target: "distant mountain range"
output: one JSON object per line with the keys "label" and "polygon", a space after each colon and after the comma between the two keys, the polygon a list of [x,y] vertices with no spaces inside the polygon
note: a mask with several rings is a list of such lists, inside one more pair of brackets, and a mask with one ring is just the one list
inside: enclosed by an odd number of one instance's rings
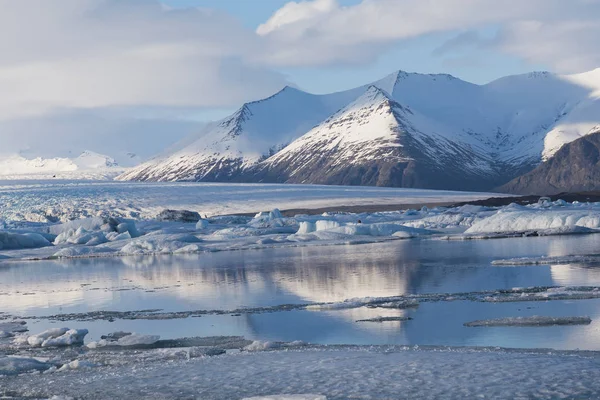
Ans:
{"label": "distant mountain range", "polygon": [[288,86],[267,99],[245,104],[230,117],[207,125],[203,130],[179,143],[169,151],[124,173],[119,180],[229,182],[275,182],[388,186],[464,190],[490,190],[495,188],[526,193],[528,189],[508,182],[534,169],[543,161],[550,160],[563,145],[597,131],[600,124],[600,69],[583,74],[562,75],[540,72],[502,78],[485,85],[475,85],[448,75],[425,75],[400,71],[372,84],[333,94],[313,95]]}
{"label": "distant mountain range", "polygon": [[[71,179],[111,179],[124,172],[125,168],[120,167],[114,159],[108,156],[89,151],[84,151],[78,157],[72,158],[63,158],[59,157],[51,158],[45,158],[39,157],[32,159],[28,159],[17,155],[5,158],[0,160],[0,180],[5,179],[21,179],[25,178],[44,179],[52,178]],[[136,157],[132,153],[131,158]]]}

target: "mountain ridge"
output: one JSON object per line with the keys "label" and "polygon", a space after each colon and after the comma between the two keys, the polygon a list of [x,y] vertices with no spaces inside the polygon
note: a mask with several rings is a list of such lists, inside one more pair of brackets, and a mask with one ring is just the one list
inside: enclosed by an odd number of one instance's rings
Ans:
{"label": "mountain ridge", "polygon": [[[289,86],[264,99],[246,103],[230,116],[208,126],[204,131],[187,139],[187,146],[149,161],[121,175],[118,179],[162,181],[178,180],[248,182],[297,182],[420,187],[453,189],[486,190],[497,187],[534,168],[544,160],[550,159],[561,146],[589,133],[594,124],[600,125],[600,120],[584,121],[600,111],[600,102],[593,94],[600,91],[600,72],[565,76],[542,71],[501,78],[484,85],[473,84],[447,74],[422,74],[397,71],[371,84],[335,93],[316,95]],[[372,88],[377,88],[390,100],[411,113],[402,129],[410,134],[403,139],[412,143],[404,156],[419,159],[410,165],[399,165],[385,167],[395,173],[422,177],[417,179],[348,179],[353,173],[335,173],[316,179],[307,177],[321,175],[303,168],[307,176],[287,175],[293,168],[284,166],[279,162],[291,145],[307,135],[316,143],[320,140],[314,130],[361,97]],[[360,156],[358,164],[371,165],[367,170],[383,168]],[[370,115],[360,115],[362,126],[368,126]],[[348,166],[358,163],[345,156]],[[373,142],[365,139],[364,146],[375,146]],[[311,144],[311,153],[318,153],[318,148]],[[441,178],[433,179],[434,170],[439,172]],[[329,157],[341,157],[336,153],[328,151]],[[368,139],[369,133],[363,131],[360,135]],[[333,166],[333,162],[323,162],[328,168]],[[344,131],[337,131],[339,137],[344,137]]]}

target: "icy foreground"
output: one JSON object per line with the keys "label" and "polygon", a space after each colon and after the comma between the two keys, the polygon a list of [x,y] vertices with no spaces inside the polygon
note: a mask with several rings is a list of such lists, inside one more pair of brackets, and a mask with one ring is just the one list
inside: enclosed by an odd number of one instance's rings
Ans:
{"label": "icy foreground", "polygon": [[[513,204],[503,207],[466,206],[429,208],[419,206],[424,202],[446,202],[483,195],[461,193],[360,188],[358,193],[351,188],[262,185],[214,185],[140,184],[131,186],[120,184],[91,184],[57,185],[41,184],[0,189],[0,200],[9,205],[0,211],[0,252],[0,258],[33,259],[193,253],[277,247],[371,243],[390,240],[418,238],[457,239],[480,239],[497,237],[591,233],[600,231],[600,203],[567,203],[561,200],[524,206]],[[335,210],[337,204],[390,204],[419,204],[413,209],[385,212],[326,212],[318,215],[282,213],[277,207],[253,215],[214,215],[218,211],[230,210],[234,214],[251,208],[266,207],[276,203],[283,204],[282,208],[305,207],[321,207],[328,203],[335,204],[328,208]]]}
{"label": "icy foreground", "polygon": [[[69,396],[83,399],[168,398],[239,399],[256,397],[274,399],[345,399],[350,398],[383,399],[393,398],[448,399],[480,398],[499,399],[527,398],[532,399],[577,398],[597,398],[600,394],[600,358],[596,352],[513,351],[495,349],[441,348],[429,348],[386,346],[367,347],[319,347],[280,351],[239,352],[212,357],[205,356],[184,358],[173,357],[177,352],[140,352],[122,355],[123,359],[107,367],[77,368],[65,373],[31,374],[2,378],[0,394],[3,390],[13,395],[47,398],[54,396]],[[130,366],[137,361],[136,368]]]}

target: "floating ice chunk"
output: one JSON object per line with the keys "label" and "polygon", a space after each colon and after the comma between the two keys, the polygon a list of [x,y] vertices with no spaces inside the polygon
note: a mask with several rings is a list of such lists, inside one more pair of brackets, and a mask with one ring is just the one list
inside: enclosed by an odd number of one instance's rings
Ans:
{"label": "floating ice chunk", "polygon": [[0,357],[0,376],[5,375],[17,375],[28,372],[37,371],[44,371],[50,369],[55,365],[49,363],[43,362],[32,358],[18,357]]}
{"label": "floating ice chunk", "polygon": [[128,240],[132,238],[131,234],[127,231],[126,231],[122,233],[112,232],[106,234],[106,239],[110,241]]}
{"label": "floating ice chunk", "polygon": [[245,398],[241,400],[327,400],[327,397],[325,396],[314,394],[284,394],[280,395],[276,395],[262,396]]}
{"label": "floating ice chunk", "polygon": [[283,216],[279,209],[275,208],[269,213],[269,217],[271,220],[276,219],[282,219],[283,217]]}
{"label": "floating ice chunk", "polygon": [[87,329],[71,329],[61,336],[54,338],[50,338],[46,340],[42,343],[41,347],[59,347],[77,345],[82,345],[84,341],[85,336],[89,333]]}
{"label": "floating ice chunk", "polygon": [[422,229],[414,228],[406,226],[402,223],[375,223],[371,224],[353,223],[349,223],[343,224],[337,221],[324,220],[320,220],[313,222],[301,221],[297,235],[305,235],[323,232],[334,233],[350,236],[392,236],[404,238],[408,238],[423,235],[432,234],[433,232]]}
{"label": "floating ice chunk", "polygon": [[589,325],[592,321],[590,317],[555,317],[533,316],[531,317],[514,317],[485,320],[479,320],[465,323],[464,326],[469,327],[537,327],[563,325]]}
{"label": "floating ice chunk", "polygon": [[27,344],[32,347],[59,347],[83,344],[84,338],[88,333],[88,329],[80,329],[80,330],[65,328],[54,328],[35,335],[29,335],[31,336],[17,338],[15,341],[16,344]]}
{"label": "floating ice chunk", "polygon": [[130,242],[123,247],[120,251],[121,254],[142,254],[165,253],[172,253],[187,246],[191,243],[198,243],[202,241],[195,236],[188,234],[157,234],[153,235],[147,235],[142,238]]}
{"label": "floating ice chunk", "polygon": [[160,335],[144,335],[133,333],[134,334],[124,336],[118,339],[116,343],[119,346],[131,346],[146,345],[150,345],[154,344],[160,340]]}
{"label": "floating ice chunk", "polygon": [[93,368],[97,367],[97,365],[91,362],[82,360],[75,360],[73,361],[65,364],[60,368],[56,371],[61,372],[71,370],[86,369]]}
{"label": "floating ice chunk", "polygon": [[253,341],[252,343],[244,347],[243,350],[251,352],[264,351],[278,349],[287,348],[302,347],[307,345],[304,341],[284,342],[260,341]]}
{"label": "floating ice chunk", "polygon": [[520,266],[523,265],[552,265],[561,264],[584,263],[590,264],[591,263],[600,263],[600,255],[570,255],[572,256],[540,257],[528,257],[496,260],[492,261],[492,265]]}
{"label": "floating ice chunk", "polygon": [[26,342],[33,347],[41,347],[45,340],[59,337],[65,334],[70,328],[54,328],[35,335],[31,335],[26,338]]}
{"label": "floating ice chunk", "polygon": [[129,233],[132,239],[141,236],[140,232],[138,230],[134,220],[129,219],[125,219],[119,218],[120,219],[109,218],[109,225],[114,232],[121,234]]}
{"label": "floating ice chunk", "polygon": [[201,246],[197,244],[191,244],[186,246],[185,246],[174,251],[173,253],[175,254],[179,254],[196,253],[203,252],[205,249]]}
{"label": "floating ice chunk", "polygon": [[106,223],[105,219],[100,217],[94,217],[92,218],[84,218],[71,221],[62,224],[50,226],[49,229],[49,233],[56,235],[59,235],[64,232],[71,231],[69,230],[75,231],[81,228],[87,231],[94,231],[101,230],[102,226]]}
{"label": "floating ice chunk", "polygon": [[315,222],[307,221],[303,221],[299,223],[299,229],[296,234],[303,235],[308,234],[316,231],[316,224]]}
{"label": "floating ice chunk", "polygon": [[419,307],[419,301],[412,299],[404,299],[402,300],[389,302],[370,304],[366,307],[373,308],[396,309],[402,309],[415,308]]}
{"label": "floating ice chunk", "polygon": [[389,297],[385,298],[377,297],[368,297],[364,298],[360,298],[348,299],[341,302],[336,302],[319,304],[315,304],[306,306],[307,310],[323,311],[324,310],[338,310],[358,308],[366,306],[375,306],[379,304],[386,304],[391,302],[402,301],[403,299],[396,297]]}
{"label": "floating ice chunk", "polygon": [[[277,208],[269,212],[261,212],[255,215],[255,217],[247,224],[250,226],[260,228],[265,228],[269,227],[272,228],[281,227],[285,226],[289,224],[288,219],[284,218],[280,211]],[[295,221],[291,220],[291,223],[295,225]]]}
{"label": "floating ice chunk", "polygon": [[55,258],[70,258],[87,257],[91,257],[106,253],[112,253],[116,251],[110,248],[102,247],[67,247],[56,252],[52,257]]}
{"label": "floating ice chunk", "polygon": [[339,222],[335,221],[327,220],[319,220],[315,222],[316,230],[317,231],[323,231],[330,230],[341,227],[342,226]]}
{"label": "floating ice chunk", "polygon": [[104,233],[100,231],[92,232],[87,230],[82,227],[80,227],[75,230],[70,229],[58,235],[54,242],[55,245],[68,244],[76,244],[74,245],[83,244],[93,246],[107,242],[107,240]]}
{"label": "floating ice chunk", "polygon": [[596,287],[565,287],[537,288],[535,287],[522,289],[516,288],[509,291],[502,291],[482,297],[480,301],[497,303],[504,302],[517,302],[536,301],[559,300],[583,300],[600,298],[600,288]]}
{"label": "floating ice chunk", "polygon": [[197,212],[186,210],[174,210],[166,209],[157,215],[156,219],[159,221],[172,221],[181,222],[194,223],[198,222],[201,218],[200,214]]}
{"label": "floating ice chunk", "polygon": [[496,214],[480,221],[476,223],[465,232],[466,234],[489,233],[524,232],[542,232],[546,231],[558,233],[563,233],[582,232],[576,228],[600,229],[600,212],[596,211],[584,210],[572,208],[548,209],[536,209],[519,206],[518,211],[514,211],[508,207],[503,208]]}
{"label": "floating ice chunk", "polygon": [[109,346],[131,347],[152,345],[156,343],[160,340],[160,336],[156,335],[143,335],[135,333],[118,332],[116,337],[108,335],[107,337],[97,342],[92,342],[85,346],[90,349],[94,349]]}
{"label": "floating ice chunk", "polygon": [[207,229],[209,225],[209,221],[205,219],[200,219],[196,224],[196,230],[203,230]]}
{"label": "floating ice chunk", "polygon": [[0,250],[14,250],[45,247],[52,245],[45,237],[39,234],[35,233],[26,233],[22,234],[5,232],[0,232]]}
{"label": "floating ice chunk", "polygon": [[446,229],[456,227],[465,227],[467,228],[471,226],[476,222],[482,219],[479,215],[473,215],[466,213],[444,213],[446,214],[435,215],[403,223],[405,226],[424,229]]}
{"label": "floating ice chunk", "polygon": [[249,345],[243,348],[243,350],[248,351],[262,351],[281,348],[282,344],[281,342],[259,341],[254,341]]}
{"label": "floating ice chunk", "polygon": [[378,317],[367,319],[358,320],[355,322],[373,322],[377,323],[390,322],[403,322],[408,321],[413,319],[410,317],[398,316],[394,316],[396,317]]}

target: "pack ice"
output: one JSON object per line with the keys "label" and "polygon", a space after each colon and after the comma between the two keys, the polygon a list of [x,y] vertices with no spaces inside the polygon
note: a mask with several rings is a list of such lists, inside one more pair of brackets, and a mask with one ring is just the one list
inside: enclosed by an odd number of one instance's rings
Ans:
{"label": "pack ice", "polygon": [[561,200],[550,202],[545,200],[537,204],[524,206],[515,204],[502,207],[464,206],[411,209],[386,212],[356,213],[331,211],[318,215],[298,214],[288,217],[278,209],[258,213],[253,217],[238,215],[203,217],[201,213],[184,210],[157,209],[153,217],[135,219],[109,215],[105,211],[99,216],[76,219],[62,223],[19,221],[1,222],[0,243],[3,258],[59,258],[191,253],[281,247],[370,243],[388,240],[440,238],[472,239],[502,237],[509,235],[549,235],[599,232],[600,228],[600,203],[567,203]]}

